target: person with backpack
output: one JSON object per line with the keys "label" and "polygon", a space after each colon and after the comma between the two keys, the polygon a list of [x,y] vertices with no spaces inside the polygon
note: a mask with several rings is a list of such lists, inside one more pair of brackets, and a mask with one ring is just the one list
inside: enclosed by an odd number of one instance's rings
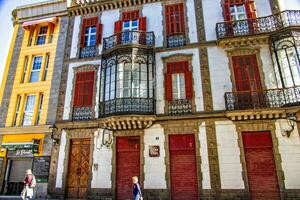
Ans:
{"label": "person with backpack", "polygon": [[138,178],[137,176],[133,176],[132,178],[133,186],[133,200],[143,200],[142,193],[138,182]]}
{"label": "person with backpack", "polygon": [[27,169],[26,172],[25,177],[23,183],[24,183],[24,187],[21,193],[21,196],[23,200],[29,200],[33,199],[33,190],[36,185],[36,181],[35,177],[32,173],[31,169]]}

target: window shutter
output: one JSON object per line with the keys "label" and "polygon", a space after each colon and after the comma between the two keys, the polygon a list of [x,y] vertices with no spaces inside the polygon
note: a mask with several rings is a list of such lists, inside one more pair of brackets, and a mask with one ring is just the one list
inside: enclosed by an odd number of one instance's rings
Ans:
{"label": "window shutter", "polygon": [[122,22],[124,21],[119,20],[121,21],[116,21],[114,27],[114,32],[115,34],[121,32],[122,32]]}
{"label": "window shutter", "polygon": [[141,31],[145,31],[146,33],[146,25],[147,27],[146,21],[146,17],[143,17],[139,18],[139,30]]}
{"label": "window shutter", "polygon": [[185,67],[186,71],[185,69],[185,85],[186,99],[192,99],[193,95],[193,86],[192,75],[191,71],[190,71],[188,66],[188,62],[186,62],[187,64]]}
{"label": "window shutter", "polygon": [[172,73],[166,73],[165,76],[165,97],[167,101],[172,101],[172,97],[173,99],[172,94]]}
{"label": "window shutter", "polygon": [[165,17],[166,21],[166,34],[167,36],[171,34],[171,30],[170,26],[171,20],[170,22],[171,15],[170,10],[170,6],[167,6],[165,7],[166,11]]}
{"label": "window shutter", "polygon": [[92,106],[94,89],[94,76],[95,72],[93,71],[90,71],[86,72],[78,72],[76,75],[75,91],[74,100],[74,104],[73,102],[74,107],[91,106]]}
{"label": "window shutter", "polygon": [[85,43],[84,39],[85,41],[85,32],[86,24],[87,20],[85,19],[83,19],[82,22],[81,34],[80,47],[82,48],[85,46],[84,41]]}
{"label": "window shutter", "polygon": [[179,22],[179,29],[176,31],[179,33],[185,33],[185,24],[184,15],[183,4],[179,4],[178,7],[178,12],[180,21]]}
{"label": "window shutter", "polygon": [[99,23],[97,25],[97,43],[95,44],[101,44],[102,38],[103,25]]}
{"label": "window shutter", "polygon": [[248,20],[249,19],[255,19],[256,17],[256,11],[255,4],[254,0],[246,0],[245,5],[246,12]]}
{"label": "window shutter", "polygon": [[226,0],[224,0],[223,3],[223,10],[224,20],[227,21],[231,21],[230,8],[230,2]]}

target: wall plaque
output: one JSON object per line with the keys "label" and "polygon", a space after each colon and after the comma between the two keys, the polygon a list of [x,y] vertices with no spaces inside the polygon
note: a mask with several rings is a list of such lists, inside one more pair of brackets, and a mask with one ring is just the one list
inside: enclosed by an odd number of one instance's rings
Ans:
{"label": "wall plaque", "polygon": [[149,148],[149,156],[152,157],[159,157],[160,155],[160,147],[157,145],[150,145]]}

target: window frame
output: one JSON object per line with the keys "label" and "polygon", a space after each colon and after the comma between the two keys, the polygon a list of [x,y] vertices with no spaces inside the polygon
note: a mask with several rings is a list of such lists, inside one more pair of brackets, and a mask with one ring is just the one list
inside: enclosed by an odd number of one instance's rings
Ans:
{"label": "window frame", "polygon": [[[177,100],[186,99],[185,84],[185,75],[182,71],[181,73],[172,73],[172,98],[173,100]],[[176,83],[174,86],[174,78]],[[174,89],[178,89],[177,90],[175,93]]]}
{"label": "window frame", "polygon": [[[23,111],[22,120],[22,126],[28,126],[33,125],[32,121],[33,122],[35,107],[36,101],[36,94],[27,94],[26,97]],[[33,104],[32,104],[28,106],[32,106],[32,110],[28,110],[26,109],[28,102],[29,97],[34,97]],[[26,116],[31,117],[31,119],[30,124],[24,124],[25,118]]]}
{"label": "window frame", "polygon": [[[37,34],[36,41],[35,45],[42,45],[46,44],[48,29],[49,29],[49,25],[45,26],[46,25],[42,25],[38,27],[40,28],[39,29]],[[42,34],[41,31],[43,30],[46,30],[44,31],[43,32]],[[42,41],[42,43],[39,43],[39,41]]]}
{"label": "window frame", "polygon": [[[43,56],[39,55],[37,55],[33,57],[32,62],[30,74],[29,81],[29,83],[32,83],[39,82],[40,74],[43,62]],[[35,59],[37,58],[41,58],[40,65],[38,71],[37,69],[33,69],[35,64]],[[32,81],[32,73],[36,73],[34,72],[38,72],[37,80],[36,81]]]}

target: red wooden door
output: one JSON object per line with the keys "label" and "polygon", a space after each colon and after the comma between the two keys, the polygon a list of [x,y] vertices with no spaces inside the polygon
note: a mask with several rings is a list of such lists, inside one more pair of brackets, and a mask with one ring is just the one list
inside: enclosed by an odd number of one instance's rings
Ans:
{"label": "red wooden door", "polygon": [[169,138],[170,160],[171,197],[172,200],[194,200],[198,199],[198,193],[197,172],[195,152],[195,142],[193,134],[188,134],[186,135],[170,135]]}
{"label": "red wooden door", "polygon": [[87,196],[88,183],[90,171],[89,165],[90,151],[90,139],[72,139],[71,141],[69,159],[68,171],[67,180],[67,197],[70,198],[86,198]]}
{"label": "red wooden door", "polygon": [[260,200],[271,199],[273,200],[280,199],[280,196],[276,171],[272,146],[272,140],[270,132],[242,132],[244,148],[246,162],[249,187],[251,194],[252,200]]}
{"label": "red wooden door", "polygon": [[117,200],[131,200],[133,196],[132,189],[133,191],[132,177],[135,176],[140,176],[140,138],[138,137],[117,137],[117,151],[116,184],[116,194]]}

